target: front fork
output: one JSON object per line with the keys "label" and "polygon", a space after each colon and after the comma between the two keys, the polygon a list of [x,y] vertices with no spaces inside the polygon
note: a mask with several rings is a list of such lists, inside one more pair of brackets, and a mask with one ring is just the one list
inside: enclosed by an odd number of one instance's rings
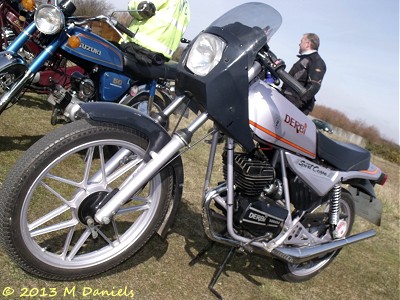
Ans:
{"label": "front fork", "polygon": [[178,131],[174,133],[170,141],[157,153],[151,152],[150,155],[153,158],[138,168],[136,172],[131,175],[121,186],[114,196],[101,208],[96,213],[94,217],[96,222],[103,224],[108,224],[119,209],[123,205],[144,185],[164,166],[172,159],[181,148],[188,146],[191,141],[193,135],[208,119],[208,113],[203,113],[197,117],[195,121],[186,128]]}
{"label": "front fork", "polygon": [[[57,38],[44,49],[36,58],[31,64],[22,79],[21,79],[11,87],[11,89],[2,95],[0,99],[0,112],[2,112],[15,97],[21,92],[26,85],[32,78],[36,72],[38,72],[49,58],[52,57],[59,47],[67,40],[67,36],[65,33],[61,33],[58,38]],[[36,26],[30,25],[27,29],[23,31],[20,35],[7,49],[8,51],[16,53],[24,44],[27,40],[31,31],[36,30]]]}

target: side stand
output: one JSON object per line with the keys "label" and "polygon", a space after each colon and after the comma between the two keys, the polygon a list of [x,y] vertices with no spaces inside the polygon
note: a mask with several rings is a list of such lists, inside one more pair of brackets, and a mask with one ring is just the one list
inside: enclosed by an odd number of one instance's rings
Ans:
{"label": "side stand", "polygon": [[[217,269],[214,274],[212,279],[209,284],[208,288],[218,299],[223,300],[223,298],[214,288],[214,287],[223,271],[228,263],[230,262],[236,252],[237,248],[235,247],[230,248],[230,249],[225,257],[224,261],[222,263]],[[216,243],[212,240],[205,248],[200,251],[192,261],[190,261],[189,265],[192,266],[199,261],[199,260],[208,250],[212,248],[212,246]]]}
{"label": "side stand", "polygon": [[208,287],[209,289],[218,299],[223,300],[222,296],[214,289],[214,286],[216,283],[225,267],[230,261],[233,257],[237,249],[236,247],[235,247],[230,248],[230,249],[221,265],[219,267],[214,274],[214,275]]}

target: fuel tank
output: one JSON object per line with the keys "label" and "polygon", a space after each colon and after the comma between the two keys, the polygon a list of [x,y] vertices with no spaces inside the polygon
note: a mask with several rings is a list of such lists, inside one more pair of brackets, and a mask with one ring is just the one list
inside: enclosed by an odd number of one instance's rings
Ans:
{"label": "fuel tank", "polygon": [[300,154],[310,158],[316,158],[316,140],[317,132],[315,124],[277,90],[263,81],[259,80],[250,86],[249,93],[249,121],[250,127],[255,135],[255,139],[267,143],[272,144],[277,146]]}
{"label": "fuel tank", "polygon": [[61,46],[63,50],[71,54],[81,58],[106,67],[119,71],[123,71],[123,55],[121,51],[115,46],[106,40],[95,34],[88,29],[77,27],[68,32],[71,35],[76,35],[80,37],[81,43],[78,48],[72,48],[66,43]]}

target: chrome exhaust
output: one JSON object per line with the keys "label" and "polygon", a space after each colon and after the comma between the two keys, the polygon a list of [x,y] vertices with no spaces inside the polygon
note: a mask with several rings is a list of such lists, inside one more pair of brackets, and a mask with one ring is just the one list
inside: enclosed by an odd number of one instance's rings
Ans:
{"label": "chrome exhaust", "polygon": [[370,230],[365,232],[364,232],[350,236],[346,238],[338,240],[334,240],[328,243],[323,244],[309,247],[298,248],[292,247],[278,247],[272,250],[271,254],[289,263],[298,264],[309,260],[329,253],[342,248],[345,246],[362,241],[363,240],[374,237],[376,234],[375,230]]}

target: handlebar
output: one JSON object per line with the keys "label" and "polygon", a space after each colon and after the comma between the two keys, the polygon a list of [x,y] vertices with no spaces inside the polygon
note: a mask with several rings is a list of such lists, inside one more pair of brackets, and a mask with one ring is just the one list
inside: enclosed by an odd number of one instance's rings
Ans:
{"label": "handlebar", "polygon": [[88,18],[82,19],[84,20],[79,21],[79,18],[84,18],[82,17],[73,17],[71,18],[76,25],[81,26],[90,23],[94,21],[101,21],[105,22],[110,26],[123,38],[122,32],[129,36],[133,38],[135,34],[123,25],[116,20],[115,18],[103,15],[99,15],[99,16]]}
{"label": "handlebar", "polygon": [[276,64],[277,61],[279,61],[278,59],[272,51],[264,49],[258,53],[258,57],[259,57],[262,63],[271,73],[275,77],[280,79],[287,85],[295,91],[301,98],[308,90],[298,81],[292,76],[284,70],[285,66],[284,64]]}
{"label": "handlebar", "polygon": [[112,18],[111,21],[117,30],[118,30],[124,33],[130,37],[132,38],[136,35],[126,27],[117,21],[116,19]]}

